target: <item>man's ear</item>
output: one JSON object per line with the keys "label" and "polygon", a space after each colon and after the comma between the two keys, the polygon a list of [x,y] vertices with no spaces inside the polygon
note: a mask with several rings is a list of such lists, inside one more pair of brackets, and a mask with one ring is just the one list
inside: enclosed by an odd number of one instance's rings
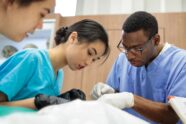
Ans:
{"label": "man's ear", "polygon": [[160,43],[160,36],[161,35],[157,34],[155,36],[154,34],[153,40],[154,38],[154,43],[157,47]]}
{"label": "man's ear", "polygon": [[78,41],[78,33],[75,31],[73,31],[69,36],[68,41],[69,39],[70,43],[77,43]]}

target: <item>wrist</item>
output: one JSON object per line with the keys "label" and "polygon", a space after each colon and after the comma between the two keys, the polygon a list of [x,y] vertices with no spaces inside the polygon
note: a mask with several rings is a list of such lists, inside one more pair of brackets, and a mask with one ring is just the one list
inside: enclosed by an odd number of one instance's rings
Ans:
{"label": "wrist", "polygon": [[129,93],[129,105],[128,103],[129,107],[129,108],[134,107],[134,97],[133,93]]}
{"label": "wrist", "polygon": [[40,96],[41,98],[42,94],[39,94],[35,96],[34,101],[34,103],[37,110],[38,108],[38,110],[42,108],[42,105],[40,101]]}
{"label": "wrist", "polygon": [[123,109],[124,108],[130,108],[134,106],[134,95],[132,93],[128,92],[124,92],[122,93],[124,105]]}

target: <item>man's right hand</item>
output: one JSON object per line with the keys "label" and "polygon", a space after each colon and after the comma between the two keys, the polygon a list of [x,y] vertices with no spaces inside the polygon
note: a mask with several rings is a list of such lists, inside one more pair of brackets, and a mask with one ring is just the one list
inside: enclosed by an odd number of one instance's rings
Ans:
{"label": "man's right hand", "polygon": [[92,98],[96,100],[97,99],[103,95],[105,94],[114,93],[115,91],[113,88],[108,85],[101,82],[97,83],[93,88],[91,94]]}

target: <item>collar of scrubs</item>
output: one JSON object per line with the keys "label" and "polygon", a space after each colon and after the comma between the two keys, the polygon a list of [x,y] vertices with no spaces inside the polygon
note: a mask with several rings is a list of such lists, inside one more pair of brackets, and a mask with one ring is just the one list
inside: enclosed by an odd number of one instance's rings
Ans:
{"label": "collar of scrubs", "polygon": [[166,42],[163,48],[159,54],[160,55],[166,51],[167,49],[171,47],[171,44],[167,43],[169,42]]}
{"label": "collar of scrubs", "polygon": [[157,57],[149,64],[147,68],[148,72],[151,72],[156,70],[159,66],[159,64],[166,55],[166,52],[171,46],[172,45],[166,42],[163,48]]}

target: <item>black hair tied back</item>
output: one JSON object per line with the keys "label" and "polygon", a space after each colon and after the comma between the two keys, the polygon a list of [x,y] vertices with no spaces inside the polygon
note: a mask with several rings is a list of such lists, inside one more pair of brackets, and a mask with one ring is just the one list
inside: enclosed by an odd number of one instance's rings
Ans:
{"label": "black hair tied back", "polygon": [[56,35],[55,39],[56,45],[60,45],[59,44],[66,41],[66,38],[68,27],[64,27],[60,28],[56,33]]}

